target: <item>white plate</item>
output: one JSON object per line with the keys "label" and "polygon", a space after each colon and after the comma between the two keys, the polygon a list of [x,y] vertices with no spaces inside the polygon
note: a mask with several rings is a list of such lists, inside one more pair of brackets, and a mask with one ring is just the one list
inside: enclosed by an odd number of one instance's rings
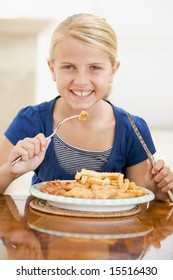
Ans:
{"label": "white plate", "polygon": [[136,206],[135,205],[148,202],[154,199],[154,195],[151,191],[146,195],[138,197],[133,198],[113,199],[88,199],[76,198],[60,196],[52,195],[41,192],[40,189],[41,186],[47,182],[42,182],[44,183],[39,183],[31,186],[30,189],[30,194],[34,196],[35,197],[48,201],[50,205],[64,209],[77,211],[98,212],[108,212],[123,211],[132,209]]}

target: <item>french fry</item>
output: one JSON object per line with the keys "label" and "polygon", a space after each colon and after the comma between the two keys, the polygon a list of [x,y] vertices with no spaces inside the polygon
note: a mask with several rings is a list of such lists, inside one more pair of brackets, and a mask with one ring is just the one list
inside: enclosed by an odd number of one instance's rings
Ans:
{"label": "french fry", "polygon": [[135,197],[142,196],[148,193],[148,191],[140,188],[134,182],[130,182],[128,178],[124,178],[124,174],[116,172],[98,172],[91,170],[82,169],[81,172],[77,172],[75,176],[75,182],[64,182],[59,180],[52,182],[48,182],[42,186],[40,190],[49,194],[62,195],[68,197],[80,198],[99,199],[116,199],[131,198]]}
{"label": "french fry", "polygon": [[79,116],[79,120],[84,121],[85,121],[88,115],[89,114],[85,111],[81,111],[80,115]]}

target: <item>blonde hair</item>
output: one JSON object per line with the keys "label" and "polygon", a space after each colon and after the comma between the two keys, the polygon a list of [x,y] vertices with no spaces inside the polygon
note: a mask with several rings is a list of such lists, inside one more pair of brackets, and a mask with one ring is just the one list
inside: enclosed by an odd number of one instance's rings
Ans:
{"label": "blonde hair", "polygon": [[117,51],[117,40],[115,32],[105,19],[91,14],[86,14],[80,13],[69,17],[58,25],[53,33],[50,47],[49,56],[48,60],[53,62],[55,57],[54,58],[55,52],[55,48],[58,43],[62,42],[68,38],[73,38],[81,41],[85,43],[99,48],[103,50],[108,53],[112,65],[113,67],[116,61]]}

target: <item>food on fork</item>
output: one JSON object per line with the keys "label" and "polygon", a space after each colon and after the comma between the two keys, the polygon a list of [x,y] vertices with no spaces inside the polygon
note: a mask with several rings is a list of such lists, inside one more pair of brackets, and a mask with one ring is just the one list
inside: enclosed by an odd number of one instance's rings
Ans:
{"label": "food on fork", "polygon": [[85,111],[81,111],[80,115],[79,116],[79,120],[84,121],[85,121],[88,115],[89,114]]}
{"label": "food on fork", "polygon": [[148,190],[138,187],[134,182],[130,182],[128,178],[127,180],[122,173],[114,172],[98,172],[86,169],[82,169],[81,172],[77,172],[75,176],[75,181],[65,181],[57,180],[48,182],[41,186],[40,191],[50,194],[55,195],[68,197],[90,199],[115,199],[132,198],[146,195],[149,193]]}

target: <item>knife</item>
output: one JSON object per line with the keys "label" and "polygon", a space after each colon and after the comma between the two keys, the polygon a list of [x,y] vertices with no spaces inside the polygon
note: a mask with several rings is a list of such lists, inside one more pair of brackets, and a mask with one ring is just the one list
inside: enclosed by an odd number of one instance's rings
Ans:
{"label": "knife", "polygon": [[[126,112],[129,120],[137,136],[145,151],[152,166],[154,166],[156,162],[155,158],[154,157],[149,150],[145,142],[133,120],[130,114],[131,113]],[[170,201],[171,202],[173,203],[173,192],[170,190],[168,190],[167,194],[168,194]]]}

